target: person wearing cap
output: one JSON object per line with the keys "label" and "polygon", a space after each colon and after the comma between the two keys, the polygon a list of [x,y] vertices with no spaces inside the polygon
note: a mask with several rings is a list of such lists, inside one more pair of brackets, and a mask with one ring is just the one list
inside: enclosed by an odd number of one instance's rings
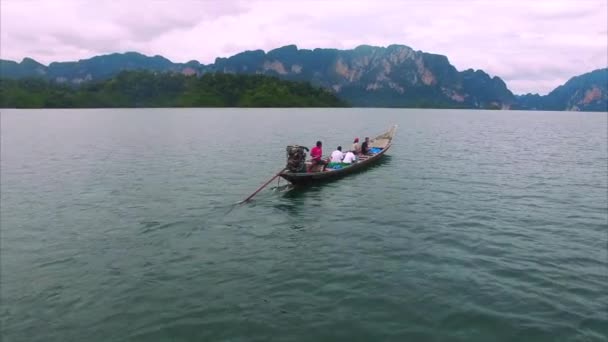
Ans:
{"label": "person wearing cap", "polygon": [[359,139],[357,136],[354,140],[352,147],[352,150],[354,154],[359,154],[361,150],[361,147],[359,143]]}

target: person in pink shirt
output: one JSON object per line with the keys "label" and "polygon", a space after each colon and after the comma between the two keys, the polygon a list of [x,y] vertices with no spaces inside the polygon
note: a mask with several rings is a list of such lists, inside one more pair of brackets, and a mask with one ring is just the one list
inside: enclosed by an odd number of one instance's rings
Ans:
{"label": "person in pink shirt", "polygon": [[327,161],[323,160],[322,157],[322,142],[317,140],[316,145],[316,146],[312,148],[310,152],[311,158],[311,162],[312,162],[308,170],[309,173],[315,165],[323,165],[323,171],[325,171],[327,165]]}

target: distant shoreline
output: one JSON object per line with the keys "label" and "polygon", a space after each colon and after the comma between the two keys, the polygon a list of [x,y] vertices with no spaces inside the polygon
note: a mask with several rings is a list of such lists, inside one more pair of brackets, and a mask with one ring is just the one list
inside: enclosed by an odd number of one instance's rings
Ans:
{"label": "distant shoreline", "polygon": [[0,111],[3,110],[90,110],[107,109],[111,110],[115,109],[119,109],[123,110],[128,109],[199,109],[242,109],[263,110],[286,109],[311,109],[354,110],[372,110],[376,109],[383,110],[437,110],[460,111],[480,111],[503,112],[528,112],[583,113],[595,113],[608,114],[608,111],[593,111],[557,110],[543,110],[521,109],[491,109],[469,108],[443,108],[413,107],[312,107],[307,107],[24,107],[20,108],[10,107],[0,107]]}
{"label": "distant shoreline", "polygon": [[274,77],[261,75],[209,74],[198,77],[167,73],[157,74],[145,71],[128,71],[106,80],[86,83],[78,86],[71,86],[38,78],[33,78],[14,80],[0,79],[0,107],[29,109],[40,108],[175,108],[191,107],[195,108],[256,107],[349,107],[347,103],[325,89],[313,86],[308,83],[283,80]]}
{"label": "distant shoreline", "polygon": [[[342,93],[338,94],[322,87],[314,86],[305,81],[284,80],[274,76],[224,73],[208,73],[201,76],[187,75],[176,73],[156,73],[148,71],[123,71],[114,77],[98,81],[88,81],[77,85],[55,82],[42,78],[0,79],[0,108],[29,109],[44,109],[61,108],[65,109],[138,108],[374,108],[397,109],[452,109],[506,111],[559,111],[608,112],[608,106],[602,104],[604,91],[595,86],[586,92],[579,102],[570,102],[566,106],[559,105],[555,97],[544,98],[542,109],[533,104],[539,101],[535,96],[520,97],[517,103],[503,103],[492,100],[482,105],[469,103],[437,101],[422,95],[429,89],[421,88],[411,88],[413,93],[419,92],[421,96],[399,104],[388,101],[373,102],[369,100],[375,90],[360,95],[368,99],[352,102],[347,101]],[[384,94],[382,98],[387,99],[397,96]],[[346,90],[355,93],[361,90]],[[600,73],[592,76],[600,77]]]}
{"label": "distant shoreline", "polygon": [[[158,79],[185,78],[190,90],[201,89],[195,80],[204,79],[210,75],[246,75],[254,78],[263,75],[285,81],[308,85],[322,91],[311,97],[309,93],[296,94],[291,91],[299,87],[287,86],[289,97],[276,85],[272,89],[248,85],[242,87],[234,82],[228,88],[209,83],[201,101],[199,94],[191,91],[179,94],[170,86],[162,89],[173,91],[168,98],[162,94],[153,100],[147,92],[141,93],[146,103],[125,103],[136,94],[124,89],[104,89],[111,97],[88,93],[82,105],[57,104],[70,98],[47,98],[42,102],[55,102],[51,105],[42,105],[39,98],[37,105],[23,104],[16,107],[136,107],[232,107],[319,107],[448,108],[570,111],[608,111],[608,68],[595,69],[576,76],[546,93],[513,93],[501,78],[479,69],[458,70],[445,56],[416,50],[402,44],[392,44],[386,47],[363,45],[350,49],[300,49],[292,44],[266,52],[260,50],[244,51],[233,56],[217,58],[213,64],[202,64],[194,60],[184,63],[175,63],[161,56],[147,56],[136,52],[114,53],[96,56],[83,60],[64,62],[59,61],[45,65],[26,57],[20,62],[0,59],[0,76],[7,82],[38,78],[66,88],[91,88],[93,84],[106,84],[112,79],[120,78],[121,73],[147,73],[154,76],[139,78],[153,84],[131,84],[131,90],[140,88],[154,89]],[[234,88],[239,88],[238,98],[233,98],[229,91]],[[326,97],[322,93],[334,96],[333,101]]]}

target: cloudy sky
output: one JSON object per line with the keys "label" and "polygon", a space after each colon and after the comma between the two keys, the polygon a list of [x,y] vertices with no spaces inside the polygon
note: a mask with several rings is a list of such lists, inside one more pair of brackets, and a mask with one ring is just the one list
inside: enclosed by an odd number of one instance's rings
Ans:
{"label": "cloudy sky", "polygon": [[229,56],[244,50],[259,49],[267,50],[294,43],[301,48],[331,47],[349,49],[361,44],[384,46],[391,44],[403,44],[422,51],[443,54],[460,70],[471,68],[480,69],[502,78],[515,93],[537,92],[543,94],[576,75],[608,66],[608,0],[333,0],[180,0],[114,1],[91,0],[0,0],[0,58],[20,61],[26,55],[46,64],[55,61],[75,60],[112,52],[136,51],[150,55],[160,54],[177,63],[195,59],[203,63],[212,63],[216,57]]}

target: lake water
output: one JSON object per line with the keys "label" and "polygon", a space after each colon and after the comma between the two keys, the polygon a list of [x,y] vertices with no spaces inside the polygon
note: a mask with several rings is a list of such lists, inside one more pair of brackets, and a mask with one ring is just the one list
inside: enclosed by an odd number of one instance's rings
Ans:
{"label": "lake water", "polygon": [[[608,197],[607,113],[426,110],[309,109],[122,109],[118,110],[1,110],[0,318],[2,341],[551,341],[606,341],[608,332]],[[246,197],[284,165],[286,144],[311,145],[320,138],[326,154],[339,143],[347,147],[354,137],[374,136],[394,123],[400,125],[393,145],[382,165],[322,186],[287,193],[266,189],[250,203],[232,208],[232,204]]]}

